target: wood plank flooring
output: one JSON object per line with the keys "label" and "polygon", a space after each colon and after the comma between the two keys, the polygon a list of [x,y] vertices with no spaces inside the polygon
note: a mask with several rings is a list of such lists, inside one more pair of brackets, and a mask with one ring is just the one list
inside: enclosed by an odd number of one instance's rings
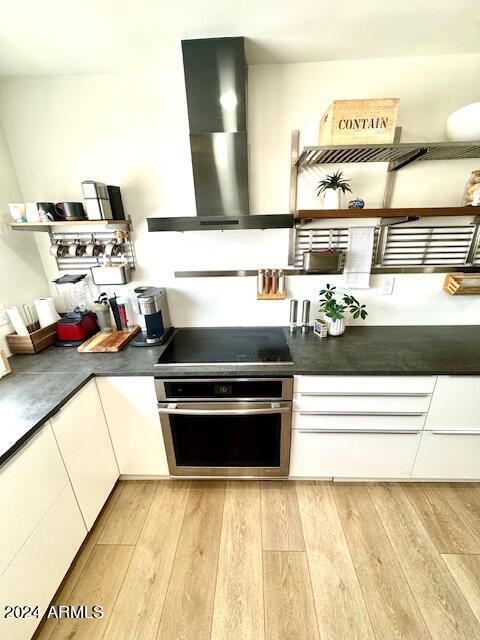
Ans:
{"label": "wood plank flooring", "polygon": [[357,484],[317,482],[253,481],[179,481],[119,481],[53,601],[56,605],[104,605],[105,618],[94,620],[45,619],[35,635],[36,640],[345,640],[480,640],[480,484]]}

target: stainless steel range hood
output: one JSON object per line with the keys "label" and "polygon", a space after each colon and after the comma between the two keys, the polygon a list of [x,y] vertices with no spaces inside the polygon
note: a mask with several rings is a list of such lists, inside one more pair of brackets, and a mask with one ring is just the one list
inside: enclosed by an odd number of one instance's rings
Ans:
{"label": "stainless steel range hood", "polygon": [[149,231],[176,231],[250,228],[283,228],[293,226],[292,215],[268,215],[250,216],[248,174],[247,99],[247,68],[245,54],[245,41],[243,37],[182,40],[183,58],[190,132],[190,141],[197,212],[197,217],[147,218]]}

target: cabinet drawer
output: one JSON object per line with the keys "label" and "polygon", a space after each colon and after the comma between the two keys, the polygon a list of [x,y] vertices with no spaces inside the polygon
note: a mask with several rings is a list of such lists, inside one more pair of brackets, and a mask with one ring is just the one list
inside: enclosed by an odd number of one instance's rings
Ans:
{"label": "cabinet drawer", "polygon": [[344,414],[374,414],[383,415],[396,414],[405,415],[426,413],[429,407],[431,396],[427,394],[423,395],[405,395],[401,396],[393,395],[308,395],[304,393],[294,393],[293,410],[301,412],[335,413]]}
{"label": "cabinet drawer", "polygon": [[290,476],[295,477],[324,478],[330,477],[345,478],[394,478],[406,478],[410,477],[421,434],[414,432],[408,434],[348,433],[307,433],[296,430],[292,432],[292,444],[290,468]]}
{"label": "cabinet drawer", "polygon": [[432,393],[435,386],[436,376],[294,376],[294,393],[305,392],[334,394],[338,393],[351,394],[415,394],[420,393],[427,394]]}
{"label": "cabinet drawer", "polygon": [[425,425],[425,429],[480,429],[480,376],[439,376],[432,399],[429,414]]}
{"label": "cabinet drawer", "polygon": [[59,495],[68,482],[68,477],[54,437],[50,425],[46,424],[0,470],[0,520],[9,526],[0,526],[0,576]]}
{"label": "cabinet drawer", "polygon": [[[38,527],[29,538],[0,580],[0,605],[2,613],[0,620],[0,638],[11,640],[26,640],[31,638],[45,611],[68,569],[86,534],[86,530],[70,484],[68,484],[41,521]],[[6,605],[38,605],[40,610],[40,619],[4,619],[3,614]]]}
{"label": "cabinet drawer", "polygon": [[453,430],[424,431],[421,443],[413,471],[412,477],[420,479],[478,480],[480,480],[480,429],[460,431]]}
{"label": "cabinet drawer", "polygon": [[413,415],[366,415],[324,414],[297,412],[292,413],[292,428],[303,430],[366,430],[396,430],[400,431],[407,430],[422,430],[425,419],[425,414]]}

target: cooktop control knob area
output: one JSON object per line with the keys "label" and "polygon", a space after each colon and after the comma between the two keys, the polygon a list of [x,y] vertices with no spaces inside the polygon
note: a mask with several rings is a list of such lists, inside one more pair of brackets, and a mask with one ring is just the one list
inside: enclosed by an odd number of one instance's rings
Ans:
{"label": "cooktop control knob area", "polygon": [[232,387],[231,385],[223,384],[219,384],[215,385],[214,390],[215,395],[219,395],[224,396],[232,395]]}

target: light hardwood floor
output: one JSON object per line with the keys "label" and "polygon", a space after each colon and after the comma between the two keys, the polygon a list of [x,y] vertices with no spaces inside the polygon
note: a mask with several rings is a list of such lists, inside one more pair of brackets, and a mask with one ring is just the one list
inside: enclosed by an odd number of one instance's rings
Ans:
{"label": "light hardwood floor", "polygon": [[368,640],[480,640],[480,484],[335,484],[323,482],[231,481],[120,481],[115,488],[54,599],[54,604],[103,605],[105,617],[97,620],[45,620],[35,635],[36,640]]}

